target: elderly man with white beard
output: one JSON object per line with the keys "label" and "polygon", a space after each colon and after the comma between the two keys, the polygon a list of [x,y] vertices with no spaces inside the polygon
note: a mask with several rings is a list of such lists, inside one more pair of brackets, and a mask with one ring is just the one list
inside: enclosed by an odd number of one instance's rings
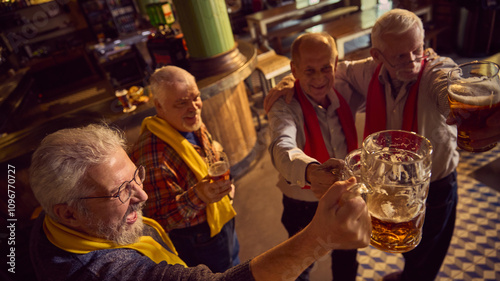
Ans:
{"label": "elderly man with white beard", "polygon": [[36,198],[44,210],[34,222],[30,242],[30,257],[38,280],[86,280],[237,280],[245,281],[262,280],[279,280],[292,279],[313,262],[334,249],[352,249],[366,246],[369,241],[371,226],[366,204],[360,196],[352,195],[347,189],[355,183],[355,178],[334,184],[325,195],[312,222],[300,233],[261,255],[229,269],[222,273],[213,273],[204,264],[188,268],[178,255],[168,235],[155,220],[142,216],[141,209],[148,197],[142,187],[147,175],[144,166],[135,166],[124,150],[126,146],[122,131],[103,125],[92,124],[85,127],[64,129],[46,136],[33,155],[30,170],[30,184]]}

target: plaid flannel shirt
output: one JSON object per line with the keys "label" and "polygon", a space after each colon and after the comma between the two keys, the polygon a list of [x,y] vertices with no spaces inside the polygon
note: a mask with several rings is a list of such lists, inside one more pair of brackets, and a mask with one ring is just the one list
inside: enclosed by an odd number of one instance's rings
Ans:
{"label": "plaid flannel shirt", "polygon": [[[145,190],[149,197],[144,208],[144,214],[158,221],[164,228],[168,232],[173,229],[186,228],[184,227],[194,226],[206,221],[206,205],[198,196],[193,188],[198,181],[195,175],[173,148],[155,135],[146,130],[139,138],[134,146],[130,156],[133,162],[137,165],[143,165],[146,169],[146,178],[143,184]],[[213,151],[212,139],[204,124],[202,124],[201,128],[194,132],[198,138],[202,146],[193,145],[196,151],[203,157]]]}

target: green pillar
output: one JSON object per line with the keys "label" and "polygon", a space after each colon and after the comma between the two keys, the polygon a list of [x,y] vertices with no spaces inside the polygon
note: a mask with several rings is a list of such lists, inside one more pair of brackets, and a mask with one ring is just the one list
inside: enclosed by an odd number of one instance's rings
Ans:
{"label": "green pillar", "polygon": [[227,10],[226,5],[224,0],[173,0],[179,22],[186,42],[190,57],[196,59],[212,57],[229,51],[235,47],[235,43]]}

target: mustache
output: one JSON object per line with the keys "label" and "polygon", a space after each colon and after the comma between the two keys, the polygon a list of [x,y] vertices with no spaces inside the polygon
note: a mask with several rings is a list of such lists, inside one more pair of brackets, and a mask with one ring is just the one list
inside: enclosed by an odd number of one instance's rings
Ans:
{"label": "mustache", "polygon": [[201,110],[198,109],[194,111],[189,113],[184,116],[186,118],[191,118],[197,116],[201,114]]}
{"label": "mustache", "polygon": [[137,213],[141,212],[145,205],[145,202],[142,202],[138,203],[129,205],[129,207],[125,215],[124,214],[124,218],[126,221],[126,217],[131,213],[135,211],[139,212]]}

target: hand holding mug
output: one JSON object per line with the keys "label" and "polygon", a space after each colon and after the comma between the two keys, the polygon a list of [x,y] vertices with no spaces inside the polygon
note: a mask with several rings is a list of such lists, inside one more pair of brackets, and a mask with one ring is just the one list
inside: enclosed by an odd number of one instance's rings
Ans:
{"label": "hand holding mug", "polygon": [[415,248],[420,243],[425,214],[425,204],[428,193],[430,180],[432,145],[429,140],[415,133],[395,130],[389,130],[375,133],[367,137],[363,142],[362,148],[351,152],[346,158],[346,167],[358,180],[366,185],[367,192],[360,186],[360,192],[364,193],[371,219],[372,224],[371,245],[383,251],[395,253],[407,252]]}

